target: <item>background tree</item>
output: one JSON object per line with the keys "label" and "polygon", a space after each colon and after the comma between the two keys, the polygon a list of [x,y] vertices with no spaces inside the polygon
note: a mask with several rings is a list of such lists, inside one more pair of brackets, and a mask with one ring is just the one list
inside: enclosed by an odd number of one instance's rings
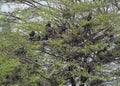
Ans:
{"label": "background tree", "polygon": [[[88,85],[93,86],[97,86],[101,85],[110,80],[109,77],[114,76],[119,73],[117,72],[113,73],[113,75],[110,73],[105,74],[103,67],[112,62],[112,63],[117,62],[119,65],[119,22],[116,22],[120,19],[119,12],[119,1],[115,0],[110,1],[110,0],[106,1],[102,0],[85,1],[75,0],[54,0],[44,1],[45,4],[41,3],[41,1],[33,0],[27,1],[29,0],[18,1],[20,0],[9,1],[11,2],[27,4],[30,7],[23,9],[18,9],[11,13],[5,13],[1,12],[1,26],[3,27],[5,23],[11,25],[6,30],[3,28],[0,34],[1,41],[1,45],[0,49],[1,52],[0,57],[2,66],[0,67],[2,71],[8,71],[3,73],[0,77],[6,77],[0,81],[0,85],[23,85],[28,86],[26,85],[35,86],[62,86],[66,84],[71,83],[72,86],[76,86],[77,82],[81,86]],[[8,63],[4,63],[3,60],[11,64],[7,66]],[[9,32],[8,29],[12,29]],[[10,61],[7,61],[9,57]]]}

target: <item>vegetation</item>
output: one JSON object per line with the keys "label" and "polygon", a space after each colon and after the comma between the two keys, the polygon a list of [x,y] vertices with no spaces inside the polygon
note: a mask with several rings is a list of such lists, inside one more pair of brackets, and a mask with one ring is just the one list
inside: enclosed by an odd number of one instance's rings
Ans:
{"label": "vegetation", "polygon": [[[119,49],[120,43],[120,22],[117,22],[120,18],[119,12],[120,8],[119,0],[47,0],[43,1],[35,0],[11,0],[9,1],[3,1],[6,3],[23,4],[28,6],[24,9],[20,8],[16,8],[13,12],[0,12],[0,24],[2,28],[0,35],[0,85],[3,86],[63,86],[69,84],[73,86],[77,86],[78,83],[79,86],[83,86],[87,85],[92,86],[107,86],[109,81],[114,80],[112,77],[116,77],[115,80],[119,81],[119,69],[112,71],[113,68],[110,68],[111,71],[105,68],[112,63],[119,64],[120,56]],[[117,82],[115,86],[120,85]]]}

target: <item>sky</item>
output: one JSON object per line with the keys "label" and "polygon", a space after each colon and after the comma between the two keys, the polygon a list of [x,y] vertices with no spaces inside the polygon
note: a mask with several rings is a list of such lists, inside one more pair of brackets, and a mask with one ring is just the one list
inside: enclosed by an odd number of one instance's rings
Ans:
{"label": "sky", "polygon": [[20,4],[10,3],[3,3],[2,5],[1,3],[0,10],[3,12],[12,12],[16,9],[14,8],[19,8],[24,9],[28,7],[30,7],[24,4]]}
{"label": "sky", "polygon": [[[15,8],[17,8],[24,9],[29,7],[29,6],[25,4],[21,4],[11,3],[1,3],[0,6],[0,10],[3,12],[13,12]],[[38,2],[44,5],[46,5],[46,3],[47,2],[43,1]]]}

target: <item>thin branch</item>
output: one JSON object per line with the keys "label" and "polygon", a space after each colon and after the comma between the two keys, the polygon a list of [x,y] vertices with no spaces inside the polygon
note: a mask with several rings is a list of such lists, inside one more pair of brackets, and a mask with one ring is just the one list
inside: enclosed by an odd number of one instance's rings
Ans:
{"label": "thin branch", "polygon": [[112,4],[115,5],[118,9],[119,12],[120,8],[118,5],[119,2],[118,2],[115,0],[115,3]]}
{"label": "thin branch", "polygon": [[52,53],[49,53],[50,51],[49,52],[45,50],[43,51],[44,50],[39,50],[42,52],[55,57],[58,57],[63,58],[60,56],[56,55]]}

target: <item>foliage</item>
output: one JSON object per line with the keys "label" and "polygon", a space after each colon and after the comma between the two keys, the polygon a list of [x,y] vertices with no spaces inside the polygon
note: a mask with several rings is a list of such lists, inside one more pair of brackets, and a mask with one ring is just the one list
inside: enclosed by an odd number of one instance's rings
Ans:
{"label": "foliage", "polygon": [[109,63],[119,62],[119,27],[120,29],[118,20],[120,19],[119,12],[119,1],[115,0],[110,1],[98,0],[89,1],[85,0],[86,1],[76,0],[47,0],[44,4],[36,0],[20,0],[22,1],[16,0],[10,2],[14,2],[18,4],[26,4],[30,7],[23,9],[16,9],[13,13],[9,13],[0,12],[1,17],[0,18],[2,30],[0,33],[0,68],[1,72],[0,79],[0,85],[7,86],[5,85],[12,86],[16,85],[25,86],[62,86],[70,83],[72,86],[76,86],[77,83],[81,86],[87,85],[94,86],[104,85],[104,83],[109,81],[111,77],[112,77],[119,73],[115,72],[114,74],[104,72],[104,66],[111,64]]}

